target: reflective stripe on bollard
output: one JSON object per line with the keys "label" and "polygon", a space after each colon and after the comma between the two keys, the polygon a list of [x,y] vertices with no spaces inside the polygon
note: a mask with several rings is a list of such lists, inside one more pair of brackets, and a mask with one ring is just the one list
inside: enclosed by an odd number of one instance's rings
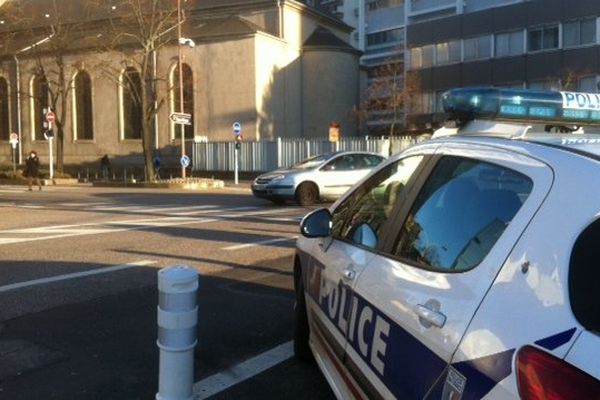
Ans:
{"label": "reflective stripe on bollard", "polygon": [[159,390],[156,396],[156,400],[193,400],[193,394],[194,348],[198,342],[196,333],[198,308],[197,303],[198,275],[197,271],[186,266],[178,265],[162,269],[158,273],[159,304],[157,312],[158,330],[158,338],[157,343],[160,352],[159,369]]}

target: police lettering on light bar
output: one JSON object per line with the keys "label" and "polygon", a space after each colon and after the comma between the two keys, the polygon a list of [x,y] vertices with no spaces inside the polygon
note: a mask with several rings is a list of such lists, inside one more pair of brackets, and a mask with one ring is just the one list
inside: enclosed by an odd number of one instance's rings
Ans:
{"label": "police lettering on light bar", "polygon": [[494,119],[569,125],[600,125],[600,94],[563,91],[546,91],[519,89],[508,89],[488,87],[478,87],[474,88],[459,88],[450,90],[443,95],[442,100],[444,109],[451,119],[466,121],[474,119]]}

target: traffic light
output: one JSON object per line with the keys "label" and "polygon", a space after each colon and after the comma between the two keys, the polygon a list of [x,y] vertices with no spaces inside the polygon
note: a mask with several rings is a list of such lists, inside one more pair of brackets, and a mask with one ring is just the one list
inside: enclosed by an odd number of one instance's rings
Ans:
{"label": "traffic light", "polygon": [[241,149],[241,145],[243,140],[243,138],[241,134],[235,136],[235,149],[237,150]]}

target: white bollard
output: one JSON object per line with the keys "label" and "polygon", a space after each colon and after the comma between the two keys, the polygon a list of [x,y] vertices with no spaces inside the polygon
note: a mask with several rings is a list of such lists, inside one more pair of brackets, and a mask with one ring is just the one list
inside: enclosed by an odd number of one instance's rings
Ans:
{"label": "white bollard", "polygon": [[194,350],[197,343],[197,317],[198,309],[197,304],[198,272],[186,266],[178,265],[162,269],[158,273],[159,302],[157,319],[158,323],[158,338],[157,343],[160,352],[159,365],[159,390],[156,396],[156,400],[193,400]]}

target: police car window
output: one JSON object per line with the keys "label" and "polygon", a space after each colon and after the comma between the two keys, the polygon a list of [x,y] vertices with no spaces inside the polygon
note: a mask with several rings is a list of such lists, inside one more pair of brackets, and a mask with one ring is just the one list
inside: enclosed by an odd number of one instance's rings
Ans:
{"label": "police car window", "polygon": [[491,249],[531,192],[533,185],[531,179],[519,173],[503,167],[480,161],[456,157],[443,157],[437,164],[418,195],[412,208],[402,227],[393,252],[397,257],[409,260],[428,268],[459,271],[469,269],[479,264]]}
{"label": "police car window", "polygon": [[342,203],[336,209],[333,214],[332,235],[337,238],[346,240],[364,246],[372,248],[377,247],[383,224],[389,217],[395,204],[400,200],[403,190],[423,159],[423,156],[413,156],[393,163],[377,172]]}
{"label": "police car window", "polygon": [[571,307],[576,318],[586,329],[596,332],[600,332],[600,299],[598,295],[598,282],[600,282],[600,268],[598,268],[600,257],[600,220],[597,220],[583,231],[575,243],[571,255],[569,274],[569,291]]}

